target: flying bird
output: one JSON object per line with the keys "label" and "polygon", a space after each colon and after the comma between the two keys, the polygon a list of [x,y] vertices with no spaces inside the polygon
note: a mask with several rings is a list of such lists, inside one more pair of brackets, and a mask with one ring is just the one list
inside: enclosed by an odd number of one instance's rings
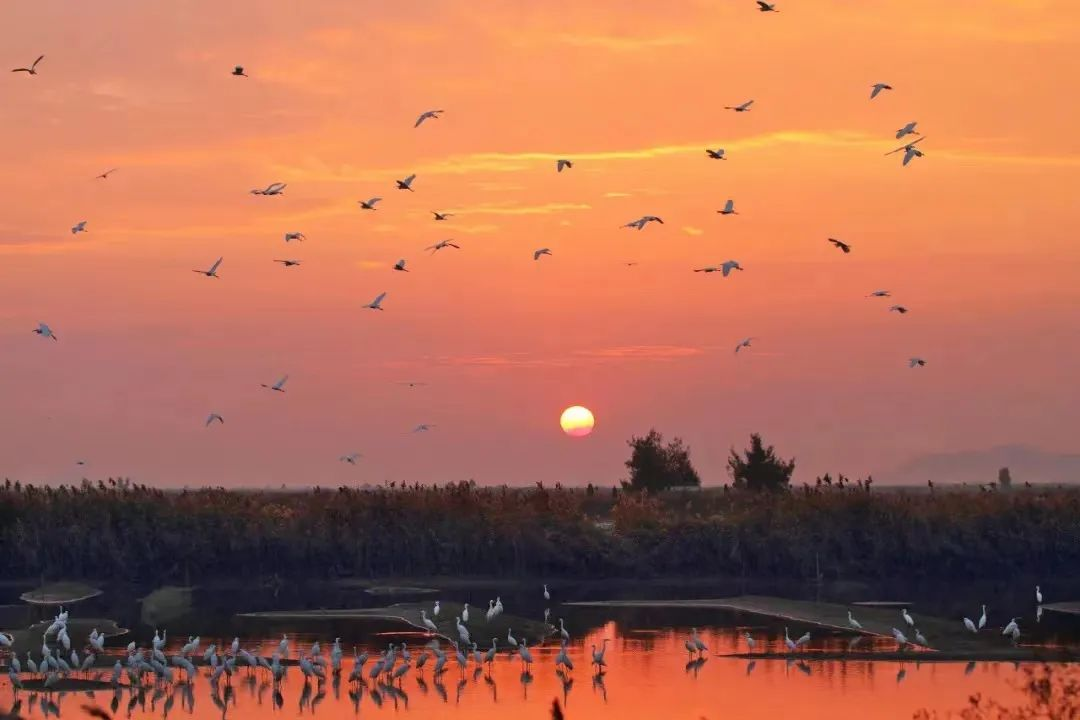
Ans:
{"label": "flying bird", "polygon": [[46,57],[42,55],[37,58],[29,68],[17,68],[12,70],[11,72],[25,72],[32,76],[37,74],[36,68],[39,63]]}
{"label": "flying bird", "polygon": [[890,291],[886,290],[876,290],[868,295],[867,297],[890,297],[891,295]]}
{"label": "flying bird", "polygon": [[870,95],[870,99],[874,99],[881,91],[886,90],[893,90],[892,86],[885,83],[875,83],[872,87],[872,91]]}
{"label": "flying bird", "polygon": [[108,170],[103,173],[96,176],[95,179],[108,179],[108,176],[117,170],[119,168],[113,168]]}
{"label": "flying bird", "polygon": [[562,172],[563,169],[573,169],[573,164],[570,160],[564,159],[557,159],[557,172]]}
{"label": "flying bird", "polygon": [[47,324],[39,322],[37,328],[32,331],[34,333],[39,335],[44,338],[52,338],[55,342],[58,338]]}
{"label": "flying bird", "polygon": [[276,392],[285,392],[284,386],[287,381],[289,377],[288,375],[283,376],[276,382],[273,385],[261,384],[261,387],[269,389]]}
{"label": "flying bird", "polygon": [[728,198],[722,210],[717,210],[717,213],[724,215],[739,214],[734,209],[734,201]]}
{"label": "flying bird", "polygon": [[664,224],[664,222],[661,218],[656,216],[646,215],[621,227],[632,227],[638,230],[642,230],[649,222],[656,222],[660,224]]}
{"label": "flying bird", "polygon": [[411,388],[416,387],[428,385],[426,382],[418,381],[402,381],[397,384],[406,386]]}
{"label": "flying bird", "polygon": [[916,120],[908,123],[897,131],[895,135],[895,139],[901,139],[907,135],[912,134],[920,134],[915,129],[917,125]]}
{"label": "flying bird", "polygon": [[339,462],[345,462],[354,466],[361,457],[363,456],[359,453],[354,452],[349,454],[341,456],[339,459]]}
{"label": "flying bird", "polygon": [[70,229],[72,234],[76,234],[80,232],[86,232],[86,226],[88,221],[80,221]]}
{"label": "flying bird", "polygon": [[306,237],[303,233],[299,232],[286,232],[284,236],[285,242],[289,242],[293,240],[302,241],[306,239]]}
{"label": "flying bird", "polygon": [[721,148],[714,150],[706,148],[705,151],[710,159],[715,159],[722,160],[726,160],[725,154],[725,150]]}
{"label": "flying bird", "polygon": [[383,310],[381,305],[387,294],[385,291],[376,297],[372,302],[364,306],[365,309]]}
{"label": "flying bird", "polygon": [[550,256],[553,254],[549,248],[542,248],[537,250],[533,252],[534,261],[539,260],[541,256],[548,255],[546,256]]}
{"label": "flying bird", "polygon": [[846,254],[851,252],[851,247],[849,244],[834,238],[828,238],[828,242],[841,251]]}
{"label": "flying bird", "polygon": [[735,348],[734,352],[737,354],[742,348],[751,348],[751,341],[755,338],[747,337],[740,341]]}
{"label": "flying bird", "polygon": [[411,185],[417,175],[412,174],[401,180],[396,181],[397,189],[401,190],[405,190],[414,191],[411,186]]}
{"label": "flying bird", "polygon": [[405,259],[400,259],[393,265],[393,270],[398,271],[405,272],[409,271],[405,268],[406,263]]}
{"label": "flying bird", "polygon": [[284,189],[287,187],[286,183],[276,182],[263,189],[254,189],[250,191],[250,194],[271,196],[283,194]]}
{"label": "flying bird", "polygon": [[443,221],[450,217],[454,215],[451,213],[440,213],[435,211],[431,211],[436,221]]}
{"label": "flying bird", "polygon": [[900,314],[906,314],[909,310],[904,306],[900,305],[894,305],[889,308],[889,312],[896,312]]}
{"label": "flying bird", "polygon": [[373,197],[368,200],[364,201],[362,200],[357,202],[361,205],[361,209],[370,210],[376,210],[375,205],[383,199],[380,197]]}
{"label": "flying bird", "polygon": [[775,3],[771,4],[763,1],[764,0],[757,0],[758,9],[762,12],[780,12],[775,8]]}
{"label": "flying bird", "polygon": [[205,422],[205,427],[209,427],[212,423],[217,422],[223,425],[224,421],[222,416],[216,413],[211,413],[207,418]]}
{"label": "flying bird", "polygon": [[460,246],[454,243],[452,238],[438,242],[434,245],[424,248],[433,254],[442,249],[449,247],[460,249]]}
{"label": "flying bird", "polygon": [[223,257],[219,257],[212,265],[209,270],[194,270],[192,271],[209,277],[218,278],[217,270],[223,260]]}
{"label": "flying bird", "polygon": [[287,259],[275,259],[274,262],[283,264],[284,267],[289,267],[301,265],[301,261],[297,260]]}
{"label": "flying bird", "polygon": [[728,109],[737,112],[745,112],[749,110],[754,101],[751,99],[739,105],[733,106],[725,106],[724,109]]}
{"label": "flying bird", "polygon": [[909,359],[909,368],[923,367],[926,365],[926,361],[924,359],[917,357],[913,357]]}
{"label": "flying bird", "polygon": [[249,77],[245,72],[243,66],[237,65],[232,71],[232,76],[243,77]]}
{"label": "flying bird", "polygon": [[419,424],[411,431],[414,433],[426,432],[437,426],[433,424]]}
{"label": "flying bird", "polygon": [[423,112],[417,119],[414,125],[414,129],[418,127],[427,119],[438,119],[445,110],[428,110],[430,111]]}
{"label": "flying bird", "polygon": [[902,165],[905,166],[915,157],[923,157],[924,153],[919,149],[914,146],[926,138],[923,136],[901,147],[884,154],[887,156],[902,151],[904,151],[904,156],[902,161]]}

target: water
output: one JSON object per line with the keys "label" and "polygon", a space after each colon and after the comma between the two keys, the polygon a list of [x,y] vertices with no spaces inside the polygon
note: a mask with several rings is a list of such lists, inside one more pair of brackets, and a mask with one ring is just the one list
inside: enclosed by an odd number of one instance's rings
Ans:
{"label": "water", "polygon": [[[962,709],[975,693],[1010,703],[1022,701],[1023,667],[1008,663],[935,663],[815,660],[816,653],[844,648],[850,638],[817,630],[807,650],[788,660],[748,660],[720,656],[748,651],[742,633],[751,632],[759,651],[783,651],[783,625],[706,610],[642,610],[554,607],[554,617],[564,616],[573,640],[569,652],[576,669],[560,679],[553,666],[558,643],[531,647],[535,661],[528,674],[502,638],[496,664],[477,673],[471,657],[463,675],[447,645],[448,671],[437,681],[432,675],[433,657],[420,675],[413,668],[394,689],[367,680],[367,671],[388,643],[407,643],[415,658],[428,638],[377,622],[341,620],[330,622],[271,622],[233,617],[235,611],[267,606],[298,607],[298,599],[287,592],[270,602],[263,594],[207,587],[195,595],[196,605],[166,622],[171,640],[167,654],[174,654],[189,634],[201,634],[200,654],[213,641],[221,651],[238,635],[245,650],[270,657],[284,632],[290,637],[292,659],[318,639],[327,660],[334,637],[341,637],[344,656],[342,676],[306,685],[299,667],[290,667],[276,693],[267,671],[242,669],[213,687],[207,668],[201,668],[191,685],[153,686],[148,675],[142,694],[101,690],[52,694],[48,698],[65,718],[83,716],[82,704],[98,705],[118,717],[143,718],[189,717],[258,720],[267,716],[339,718],[413,716],[428,719],[458,717],[523,720],[549,718],[552,701],[558,699],[568,720],[577,718],[633,720],[723,718],[910,718],[923,709],[946,714]],[[114,616],[134,632],[110,644],[119,657],[128,639],[147,646],[154,629],[142,623],[135,595],[113,591],[97,604],[75,607],[71,616]],[[349,607],[386,605],[404,598],[373,597],[353,588],[315,594],[306,606]],[[16,694],[5,674],[0,679],[0,713],[21,700],[20,715],[42,718],[51,708],[25,690]],[[502,589],[508,613],[539,615],[543,607],[527,588],[519,593]],[[354,646],[371,653],[362,687],[348,681]],[[694,625],[709,649],[702,660],[689,659],[683,643]],[[590,669],[591,647],[609,640],[604,674],[598,678]],[[444,596],[467,597],[483,607],[492,589],[475,584]],[[636,596],[671,594],[665,588],[636,588]],[[893,650],[893,643],[881,640],[880,648]],[[720,595],[706,590],[683,595]],[[595,597],[602,592],[574,590]],[[482,650],[491,644],[476,637]]]}

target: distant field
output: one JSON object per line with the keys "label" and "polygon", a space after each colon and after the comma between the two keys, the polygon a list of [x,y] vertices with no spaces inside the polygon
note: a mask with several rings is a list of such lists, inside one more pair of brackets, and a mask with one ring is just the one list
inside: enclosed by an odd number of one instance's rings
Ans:
{"label": "distant field", "polygon": [[693,575],[800,578],[871,578],[901,574],[912,577],[1009,577],[1017,572],[1073,574],[1080,561],[1080,490],[1035,487],[1006,492],[986,487],[867,488],[850,484],[803,487],[772,495],[716,488],[666,492],[655,498],[602,489],[480,487],[467,483],[442,486],[318,489],[304,492],[201,490],[166,491],[124,483],[87,483],[79,487],[39,488],[10,483],[0,487],[0,558],[7,577],[88,578],[181,583],[234,577],[343,578],[458,576],[632,577]]}

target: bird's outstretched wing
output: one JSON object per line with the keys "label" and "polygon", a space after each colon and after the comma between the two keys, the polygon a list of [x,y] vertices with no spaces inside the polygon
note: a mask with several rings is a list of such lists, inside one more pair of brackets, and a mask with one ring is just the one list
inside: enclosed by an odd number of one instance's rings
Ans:
{"label": "bird's outstretched wing", "polygon": [[909,148],[926,139],[926,136],[921,136],[916,140],[915,140],[885,154],[887,156],[898,152],[905,151]]}
{"label": "bird's outstretched wing", "polygon": [[410,174],[410,175],[406,177],[403,181],[404,185],[409,185],[412,183],[416,176],[415,174]]}
{"label": "bird's outstretched wing", "polygon": [[224,256],[220,257],[214,262],[209,271],[210,273],[214,273],[223,261],[223,257]]}
{"label": "bird's outstretched wing", "polygon": [[45,55],[40,55],[33,63],[31,66],[31,69],[36,69],[36,66],[44,59]]}

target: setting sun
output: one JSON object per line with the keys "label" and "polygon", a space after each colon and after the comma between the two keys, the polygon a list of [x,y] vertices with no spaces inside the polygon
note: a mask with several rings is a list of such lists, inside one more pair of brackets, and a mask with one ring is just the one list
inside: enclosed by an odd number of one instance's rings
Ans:
{"label": "setting sun", "polygon": [[593,413],[586,408],[581,406],[573,406],[565,409],[560,418],[560,426],[566,434],[572,437],[583,437],[589,435],[592,431],[595,423]]}

